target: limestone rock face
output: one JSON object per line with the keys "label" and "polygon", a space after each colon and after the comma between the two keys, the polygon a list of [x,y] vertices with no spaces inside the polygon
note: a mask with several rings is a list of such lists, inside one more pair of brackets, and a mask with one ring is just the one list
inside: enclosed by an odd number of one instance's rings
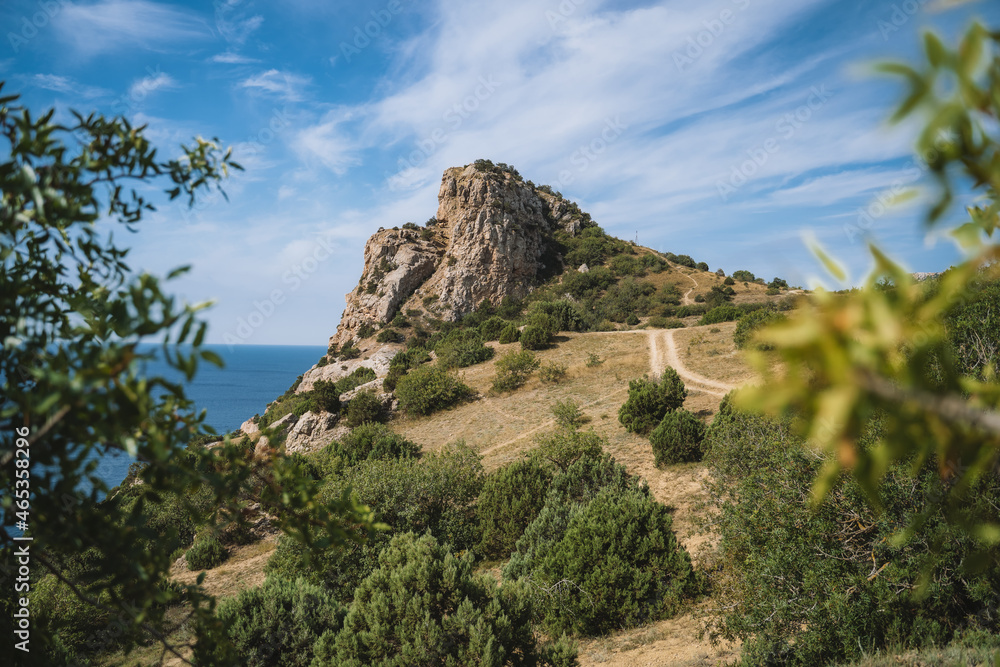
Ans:
{"label": "limestone rock face", "polygon": [[399,351],[400,347],[387,345],[378,348],[365,359],[355,359],[331,363],[325,366],[313,366],[304,375],[295,393],[310,391],[317,380],[334,381],[349,375],[359,368],[364,367],[372,369],[375,373],[377,378],[384,378],[388,373],[392,359]]}
{"label": "limestone rock face", "polygon": [[439,192],[437,216],[426,226],[378,231],[366,244],[364,269],[358,286],[346,296],[347,306],[332,342],[341,345],[350,340],[357,340],[363,328],[377,329],[389,323],[397,312],[422,308],[435,317],[453,321],[475,309],[484,299],[496,304],[506,296],[524,297],[542,273],[559,270],[562,258],[553,250],[553,233],[560,229],[572,235],[578,233],[586,216],[575,205],[546,190],[540,190],[511,171],[470,166],[446,169]]}
{"label": "limestone rock face", "polygon": [[333,440],[343,436],[349,430],[345,427],[337,427],[338,420],[337,415],[325,412],[315,413],[310,411],[301,415],[288,435],[285,441],[285,451],[287,455],[298,452],[306,453],[320,449],[328,444]]}

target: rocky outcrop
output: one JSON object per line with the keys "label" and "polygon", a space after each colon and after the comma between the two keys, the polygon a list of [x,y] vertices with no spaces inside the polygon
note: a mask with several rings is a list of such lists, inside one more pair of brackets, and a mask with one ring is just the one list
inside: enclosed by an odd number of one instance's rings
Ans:
{"label": "rocky outcrop", "polygon": [[351,430],[345,426],[337,427],[338,419],[337,415],[325,412],[316,413],[307,412],[300,416],[285,440],[285,454],[300,453],[306,453],[319,450],[334,440],[341,438]]}
{"label": "rocky outcrop", "polygon": [[540,189],[522,179],[514,170],[471,165],[447,170],[442,177],[437,214],[424,228],[409,223],[400,229],[380,230],[368,240],[365,250],[365,265],[359,285],[347,296],[347,307],[331,343],[341,345],[388,324],[399,310],[420,309],[442,319],[453,320],[475,309],[484,299],[496,304],[506,296],[524,297],[541,275],[558,270],[562,264],[553,244],[553,233],[559,229],[575,235],[588,217],[577,206],[547,189]]}
{"label": "rocky outcrop", "polygon": [[355,359],[335,362],[322,366],[314,366],[305,373],[295,393],[310,391],[317,380],[334,381],[349,375],[359,368],[369,368],[375,372],[377,378],[383,378],[387,375],[392,359],[399,351],[399,346],[382,346],[374,351],[365,359]]}

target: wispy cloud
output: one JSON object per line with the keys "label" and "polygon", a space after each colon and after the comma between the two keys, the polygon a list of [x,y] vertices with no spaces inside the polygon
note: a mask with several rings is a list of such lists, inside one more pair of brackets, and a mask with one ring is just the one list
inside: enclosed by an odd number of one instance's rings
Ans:
{"label": "wispy cloud", "polygon": [[250,14],[242,9],[243,0],[215,1],[215,24],[220,35],[228,42],[238,44],[243,44],[251,34],[258,30],[264,22],[262,15]]}
{"label": "wispy cloud", "polygon": [[107,89],[81,84],[68,77],[52,74],[35,74],[31,79],[31,83],[41,88],[73,96],[78,96],[90,99],[111,94]]}
{"label": "wispy cloud", "polygon": [[208,60],[215,63],[230,64],[251,64],[260,62],[260,60],[239,54],[227,51],[213,56]]}
{"label": "wispy cloud", "polygon": [[98,54],[133,49],[168,50],[190,41],[211,38],[211,29],[197,14],[171,6],[145,0],[100,0],[92,5],[68,4],[51,19],[62,39],[78,54],[85,57],[93,56]]}
{"label": "wispy cloud", "polygon": [[251,76],[241,82],[240,86],[247,89],[273,95],[287,102],[301,102],[304,98],[304,90],[311,82],[311,78],[275,69],[271,69],[256,75]]}
{"label": "wispy cloud", "polygon": [[134,99],[146,96],[158,90],[165,89],[175,89],[180,86],[175,79],[168,74],[160,72],[156,72],[133,82],[129,90],[129,95]]}

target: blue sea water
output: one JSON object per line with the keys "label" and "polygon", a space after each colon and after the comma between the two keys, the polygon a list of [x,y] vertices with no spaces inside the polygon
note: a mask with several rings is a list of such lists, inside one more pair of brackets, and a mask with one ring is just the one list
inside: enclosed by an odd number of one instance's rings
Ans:
{"label": "blue sea water", "polygon": [[[207,409],[207,421],[220,435],[233,431],[254,414],[263,413],[267,404],[285,392],[298,377],[311,367],[327,351],[325,346],[279,346],[241,345],[237,346],[204,346],[218,354],[225,361],[225,367],[221,369],[209,363],[200,363],[196,378],[184,388],[187,396],[194,401],[198,409]],[[132,460],[125,452],[103,457],[99,463],[97,473],[110,489],[125,479]],[[179,380],[180,376],[161,360],[155,360],[147,364],[145,371],[146,376],[160,375],[172,380]]]}

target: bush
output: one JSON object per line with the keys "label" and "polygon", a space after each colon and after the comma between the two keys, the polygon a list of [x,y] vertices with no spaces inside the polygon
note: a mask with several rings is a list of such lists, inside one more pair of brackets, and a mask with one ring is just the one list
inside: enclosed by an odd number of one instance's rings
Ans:
{"label": "bush", "polygon": [[776,296],[776,295],[780,294],[780,290],[778,288],[770,287],[769,288],[765,290],[765,295],[770,296]]}
{"label": "bush", "polygon": [[631,313],[626,319],[626,324],[630,326],[635,326],[639,324],[640,320],[638,316],[634,313]]}
{"label": "bush", "polygon": [[667,318],[658,316],[654,316],[649,319],[648,323],[650,327],[664,329],[684,328],[685,326],[681,320],[674,318]]}
{"label": "bush", "polygon": [[687,392],[681,379],[673,368],[667,367],[658,382],[642,379],[631,381],[629,387],[629,397],[619,410],[619,421],[628,431],[641,434],[646,434],[658,425],[666,414],[683,406]]}
{"label": "bush", "polygon": [[459,368],[471,366],[491,359],[495,353],[494,349],[484,345],[482,337],[476,329],[457,329],[448,333],[434,348],[439,360],[439,364],[446,368]]}
{"label": "bush", "polygon": [[416,415],[426,415],[450,407],[472,395],[473,391],[453,374],[441,367],[435,365],[418,367],[399,380],[396,387],[396,393],[400,409],[409,414]]}
{"label": "bush", "polygon": [[498,359],[495,365],[496,374],[492,384],[492,390],[497,393],[512,391],[524,385],[532,373],[539,368],[540,362],[532,352],[525,350],[518,352],[509,352]]}
{"label": "bush", "polygon": [[570,398],[565,401],[557,401],[552,408],[552,412],[555,417],[558,424],[565,428],[576,428],[584,424],[587,419],[577,403]]}
{"label": "bush", "polygon": [[558,383],[562,381],[566,378],[568,369],[567,365],[558,364],[554,362],[550,362],[541,365],[539,372],[539,378],[542,382],[551,383]]}
{"label": "bush", "polygon": [[578,431],[574,428],[561,428],[552,432],[541,434],[535,439],[538,443],[537,454],[556,466],[561,472],[565,472],[571,465],[584,458],[600,458],[604,452],[603,447],[607,445],[607,441],[592,430],[584,432]]}
{"label": "bush", "polygon": [[737,282],[731,277],[726,277],[723,282],[723,284],[727,286],[731,286],[735,284]]}
{"label": "bush", "polygon": [[327,632],[317,644],[315,665],[376,665],[431,664],[454,665],[485,664],[535,664],[538,648],[532,632],[530,605],[516,586],[498,588],[489,576],[474,576],[471,553],[458,558],[429,535],[418,537],[408,534],[395,537],[380,557],[379,567],[360,585],[339,632]]}
{"label": "bush", "polygon": [[552,334],[542,327],[533,325],[528,325],[521,331],[520,342],[523,350],[540,350],[548,347],[552,339]]}
{"label": "bush", "polygon": [[292,580],[268,578],[263,585],[241,591],[235,598],[223,600],[218,607],[218,618],[225,624],[226,632],[236,649],[241,664],[250,667],[268,667],[279,664],[294,667],[309,667],[313,659],[313,648],[322,633],[339,631],[347,610],[337,603],[328,591],[302,579]]}
{"label": "bush", "polygon": [[501,344],[507,344],[514,343],[519,341],[521,332],[514,324],[508,324],[501,333],[498,342]]}
{"label": "bush", "polygon": [[614,322],[624,322],[630,314],[644,314],[648,312],[651,306],[651,297],[656,291],[655,286],[648,282],[635,280],[629,277],[612,286],[596,304],[597,313],[599,317],[606,318]]}
{"label": "bush", "polygon": [[346,412],[346,421],[348,426],[355,427],[365,423],[386,421],[388,416],[381,400],[374,391],[369,389],[356,393],[349,401]]}
{"label": "bush", "polygon": [[225,561],[228,557],[228,552],[215,535],[208,535],[197,538],[185,554],[185,559],[189,570],[204,570],[211,569]]}
{"label": "bush", "polygon": [[700,461],[704,453],[702,447],[705,436],[705,425],[694,415],[686,410],[680,409],[667,413],[659,424],[650,434],[650,440],[654,454],[655,464],[658,468],[664,465],[687,462]]}
{"label": "bush", "polygon": [[570,270],[564,273],[560,289],[562,293],[569,294],[578,299],[588,299],[600,292],[607,289],[617,281],[614,276],[608,268],[601,266],[591,266],[588,272],[582,273],[574,270]]}
{"label": "bush", "polygon": [[[581,331],[585,329],[586,316],[579,305],[567,300],[559,300],[555,301],[539,301],[532,304],[528,313],[528,324],[534,324],[543,325],[554,334],[560,331]],[[533,319],[537,314],[543,314],[552,318],[551,323]]]}
{"label": "bush", "polygon": [[360,357],[361,353],[360,349],[355,346],[353,340],[345,343],[340,350],[340,359],[347,360],[354,359]]}
{"label": "bush", "polygon": [[697,303],[705,303],[706,299],[704,295],[702,294],[698,294],[694,297],[694,301]]}
{"label": "bush", "polygon": [[392,431],[387,425],[376,423],[367,423],[353,429],[340,443],[335,441],[326,448],[331,456],[340,457],[345,465],[356,465],[365,460],[410,458],[419,456],[421,446]]}
{"label": "bush", "polygon": [[589,368],[597,367],[605,361],[601,359],[600,356],[595,353],[589,353],[585,364]]}
{"label": "bush", "polygon": [[404,341],[405,337],[393,328],[385,328],[378,333],[375,340],[380,343],[400,343]]}
{"label": "bush", "polygon": [[719,305],[706,312],[701,318],[697,324],[704,325],[714,324],[722,322],[733,321],[739,318],[744,311],[737,306],[731,305]]}
{"label": "bush", "polygon": [[[733,338],[737,349],[745,349],[751,342],[757,331],[770,324],[786,319],[786,316],[782,313],[768,309],[760,309],[746,313],[738,318]],[[762,344],[757,344],[757,349],[770,349],[770,345]]]}
{"label": "bush", "polygon": [[756,279],[753,273],[749,271],[745,270],[738,270],[733,272],[732,277],[736,282],[754,282]]}
{"label": "bush", "polygon": [[440,453],[426,455],[422,458],[372,459],[362,461],[355,467],[346,469],[341,477],[330,479],[320,491],[319,500],[327,502],[337,499],[348,489],[357,494],[359,501],[370,508],[375,519],[388,525],[390,530],[373,533],[365,543],[330,547],[312,558],[300,542],[283,536],[264,570],[269,577],[303,577],[330,590],[339,601],[349,603],[354,596],[355,589],[377,566],[379,555],[394,535],[410,531],[422,534],[429,531],[458,551],[473,549],[478,541],[475,501],[483,486],[483,472],[479,457],[467,447],[453,446]]}
{"label": "bush", "polygon": [[708,308],[703,305],[686,305],[678,308],[675,314],[677,318],[683,318],[693,316],[700,316],[707,312]]}
{"label": "bush", "polygon": [[508,325],[506,321],[499,317],[495,316],[491,316],[478,326],[478,331],[483,341],[494,341],[499,339]]}
{"label": "bush", "polygon": [[[598,635],[667,618],[679,610],[682,600],[697,591],[697,583],[688,554],[679,544],[674,533],[669,509],[653,501],[646,490],[634,488],[625,492],[607,487],[585,503],[547,503],[535,523],[550,521],[566,524],[544,548],[533,551],[527,564],[534,589],[546,592],[535,600],[544,626],[551,633],[570,632],[589,635]],[[528,548],[529,527],[518,543],[518,552]]]}
{"label": "bush", "polygon": [[[774,420],[737,411],[725,404],[708,430],[707,455],[711,473],[710,485],[722,541],[716,589],[722,611],[713,630],[730,639],[742,639],[745,664],[826,664],[847,662],[887,647],[895,652],[926,645],[944,645],[962,631],[998,633],[1000,626],[994,602],[1000,598],[1000,570],[995,560],[971,578],[962,569],[981,545],[945,517],[955,511],[973,526],[995,517],[1000,497],[1000,477],[986,474],[946,510],[936,501],[950,492],[933,459],[917,469],[908,461],[891,468],[877,489],[883,510],[875,512],[858,483],[848,473],[834,477],[825,501],[817,507],[811,502],[813,482],[828,459],[791,433],[790,420]],[[881,427],[877,418],[858,440],[858,447],[877,446]],[[904,542],[895,540],[905,525],[915,530]],[[797,605],[801,599],[823,600],[822,604]]]}
{"label": "bush", "polygon": [[477,552],[487,559],[503,559],[509,557],[524,530],[537,516],[543,506],[552,477],[550,471],[536,457],[505,465],[487,477],[477,502],[477,511],[481,534]]}
{"label": "bush", "polygon": [[634,255],[622,254],[611,258],[609,265],[611,270],[615,275],[620,277],[629,276],[640,276],[645,274],[645,269],[642,263]]}

